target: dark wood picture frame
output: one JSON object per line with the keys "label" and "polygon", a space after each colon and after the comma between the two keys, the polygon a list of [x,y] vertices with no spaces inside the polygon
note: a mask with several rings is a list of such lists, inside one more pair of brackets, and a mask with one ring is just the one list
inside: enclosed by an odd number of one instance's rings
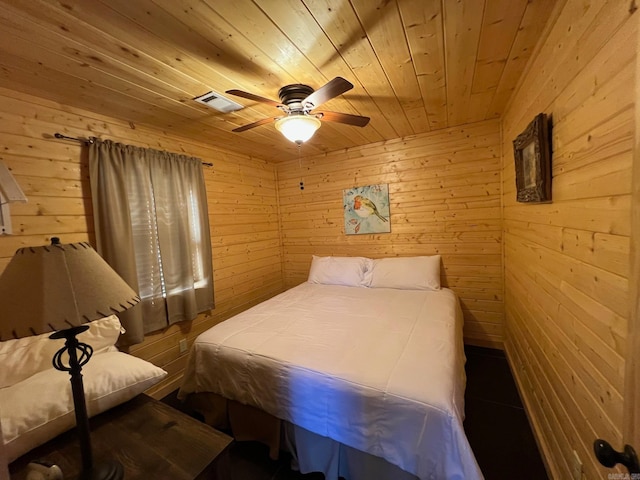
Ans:
{"label": "dark wood picture frame", "polygon": [[551,202],[551,152],[549,127],[550,122],[546,114],[540,112],[520,135],[513,141],[516,179],[517,197],[518,202],[532,203]]}

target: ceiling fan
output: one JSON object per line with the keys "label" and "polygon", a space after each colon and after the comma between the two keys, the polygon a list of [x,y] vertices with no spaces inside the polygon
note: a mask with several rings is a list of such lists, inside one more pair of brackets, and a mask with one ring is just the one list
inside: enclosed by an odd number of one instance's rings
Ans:
{"label": "ceiling fan", "polygon": [[329,100],[340,95],[354,87],[350,82],[341,77],[336,77],[317,90],[307,85],[301,84],[293,84],[282,87],[278,93],[280,102],[239,90],[228,90],[226,93],[274,106],[282,111],[286,115],[279,117],[268,117],[234,129],[233,132],[242,132],[275,121],[275,126],[285,137],[299,145],[308,140],[320,126],[322,120],[363,127],[369,123],[370,117],[334,112],[316,112],[315,109]]}

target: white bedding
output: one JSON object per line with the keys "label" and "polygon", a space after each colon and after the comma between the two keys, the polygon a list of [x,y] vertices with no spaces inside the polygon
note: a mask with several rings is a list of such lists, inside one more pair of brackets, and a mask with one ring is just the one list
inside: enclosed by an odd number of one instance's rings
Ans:
{"label": "white bedding", "polygon": [[305,283],[217,325],[199,336],[192,349],[180,396],[193,392],[211,392],[256,407],[315,433],[384,459],[421,479],[483,479],[462,427],[465,380],[462,335],[462,317],[456,297],[451,290],[429,291],[363,288]]}

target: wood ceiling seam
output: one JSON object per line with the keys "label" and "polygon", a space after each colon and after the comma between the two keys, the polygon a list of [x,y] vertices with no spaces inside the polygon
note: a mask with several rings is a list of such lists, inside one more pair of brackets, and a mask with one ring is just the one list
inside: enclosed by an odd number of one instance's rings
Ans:
{"label": "wood ceiling seam", "polygon": [[518,23],[511,41],[509,43],[509,47],[504,60],[504,64],[501,70],[499,77],[496,82],[495,87],[491,88],[492,92],[486,106],[484,113],[482,117],[486,119],[491,118],[490,107],[494,102],[500,86],[507,70],[507,66],[513,57],[514,50],[517,44],[516,40],[522,28],[522,24],[528,9],[531,5],[531,2],[525,1],[520,15]]}
{"label": "wood ceiling seam", "polygon": [[[148,116],[150,111],[151,112],[158,109],[155,105],[151,104],[145,102],[148,106],[145,111],[147,112]],[[92,102],[88,102],[83,105],[83,107],[89,110],[91,110],[93,105],[96,103]],[[122,95],[122,93],[118,91],[112,89],[108,87],[104,87],[112,91],[117,95]],[[139,121],[144,122],[144,119],[141,120],[139,116],[136,116],[137,120],[135,121]],[[230,142],[229,145],[233,145],[233,142]],[[170,127],[172,125],[166,125],[166,127]],[[138,99],[134,97],[128,97],[131,98],[135,98],[137,101]],[[76,61],[75,59],[71,59],[71,60]],[[65,73],[66,76],[69,73]],[[96,107],[93,107],[94,111]],[[66,82],[64,83],[68,83],[70,82]]]}
{"label": "wood ceiling seam", "polygon": [[[344,129],[333,126],[328,126],[323,130],[332,130],[331,135],[332,139],[338,137],[344,142],[351,142],[354,135],[357,139],[362,136],[360,130],[351,131],[349,137],[344,131]],[[278,110],[268,110],[262,106],[261,115],[264,115],[266,111],[270,112],[270,115],[265,116],[278,116]],[[275,94],[282,85],[273,85],[273,91],[268,93],[269,97],[275,97]],[[216,15],[219,15],[210,4],[206,4],[209,9]],[[345,103],[344,100],[337,99],[332,103],[337,103],[341,105]],[[173,6],[174,2],[163,2],[164,8],[170,5]],[[231,88],[237,86],[230,82],[227,88]],[[294,77],[288,80],[288,82],[295,82]],[[171,10],[175,13],[180,9],[176,8]],[[248,119],[248,121],[254,121],[255,116]],[[269,73],[268,78],[272,77],[274,73]],[[268,52],[263,52],[265,56],[269,56]],[[242,32],[237,31],[238,35],[242,35]],[[229,30],[233,29],[229,23]],[[255,50],[260,47],[254,45]],[[250,88],[255,90],[255,85]],[[347,110],[353,110],[350,106]],[[254,104],[254,106],[259,107],[259,105]],[[273,129],[269,130],[273,133]],[[259,89],[264,91],[264,88]],[[260,8],[257,4],[256,7]],[[318,138],[320,138],[319,134]]]}
{"label": "wood ceiling seam", "polygon": [[[541,79],[539,75],[521,76],[522,84],[520,88],[524,88],[528,82],[533,84],[526,89],[529,94],[518,99],[524,104],[536,108],[536,113],[531,113],[530,109],[520,109],[521,118],[509,119],[510,123],[527,121],[528,115],[532,116],[541,111],[550,111],[555,99],[555,92],[558,88],[565,89],[600,52],[602,47],[613,37],[628,19],[628,11],[622,2],[608,2],[602,0],[591,4],[587,10],[576,7],[577,11],[561,10],[556,21],[564,18],[563,27],[551,29],[546,41],[540,48],[539,56],[530,63],[533,69],[535,63],[544,58],[552,58],[545,68],[545,75]],[[606,22],[598,21],[600,17],[608,18]],[[588,38],[587,41],[581,42],[586,34]],[[595,31],[606,30],[599,35]],[[556,86],[550,89],[549,84]],[[584,53],[576,55],[576,51]],[[599,45],[592,45],[595,41]]]}
{"label": "wood ceiling seam", "polygon": [[[322,37],[333,46],[320,27],[316,22],[306,21],[304,35],[301,31],[293,38],[295,32],[291,31],[288,22],[286,28],[283,22],[287,18],[297,15],[295,20],[301,22],[304,18],[295,14],[295,2],[276,2],[253,0],[256,5],[274,24],[291,43],[298,46],[300,53],[321,73],[314,56],[313,51],[318,50],[317,44],[323,45]],[[331,105],[336,104],[341,111],[352,114],[369,116],[375,119],[378,115],[373,115],[367,110],[357,108],[350,99],[348,93],[336,99],[332,100]],[[384,137],[376,130],[377,122],[370,123],[371,128],[361,130],[349,129],[349,133],[368,137],[368,141],[377,141]],[[328,62],[322,70],[332,72],[324,75],[324,80],[343,75],[343,69]],[[313,37],[313,48],[309,48],[306,44],[301,45],[300,38]],[[315,25],[321,31],[317,32],[311,31],[311,25]],[[376,134],[372,136],[366,133],[373,129]],[[354,80],[356,90],[362,87]],[[301,5],[311,15],[305,4]],[[287,12],[279,12],[284,8]],[[294,20],[289,23],[296,23]],[[336,59],[335,63],[340,61]]]}
{"label": "wood ceiling seam", "polygon": [[[47,51],[46,61],[40,61],[39,63],[44,66],[55,57],[60,57],[74,64],[86,72],[94,70],[97,74],[93,79],[90,75],[84,76],[79,76],[75,73],[71,73],[75,70],[67,63],[64,73],[84,81],[87,80],[93,85],[110,90],[115,93],[131,99],[145,103],[151,106],[156,106],[142,98],[138,93],[131,95],[125,92],[127,85],[134,86],[148,92],[156,100],[162,99],[165,104],[170,108],[175,109],[175,114],[180,115],[179,111],[186,110],[192,111],[196,113],[200,113],[198,109],[176,100],[170,97],[154,92],[139,84],[134,84],[126,79],[115,76],[108,71],[96,66],[89,66],[81,60],[70,56],[61,55],[42,46],[42,50]],[[110,87],[100,79],[114,78],[116,82],[123,82],[122,90],[116,89],[117,85]],[[27,46],[33,43],[29,40],[23,38],[22,41]],[[27,56],[23,54],[20,57],[26,60]],[[49,66],[52,70],[63,71]],[[11,45],[16,46],[17,42],[11,42]],[[5,47],[5,53],[9,49]],[[27,49],[28,52],[34,49]],[[17,35],[12,36],[15,39]]]}
{"label": "wood ceiling seam", "polygon": [[[367,0],[349,0],[361,26],[362,30],[366,32],[366,38],[395,96],[402,107],[407,121],[411,127],[413,134],[422,133],[430,130],[418,82],[413,67],[411,76],[407,73],[398,75],[397,72],[408,72],[403,67],[407,62],[402,60],[398,55],[410,59],[411,57],[397,1],[388,2],[379,6]],[[416,119],[410,113],[418,110],[413,105],[419,97],[422,107]],[[376,32],[386,26],[386,31],[382,34]],[[401,32],[397,32],[400,25]],[[375,18],[375,22],[370,21]]]}
{"label": "wood ceiling seam", "polygon": [[[385,78],[383,70],[368,42],[353,41],[357,34],[346,31],[346,25],[357,26],[355,31],[365,33],[351,2],[344,2],[337,13],[328,0],[304,0],[305,4],[352,72],[392,126],[397,136],[404,136],[412,133],[412,129],[408,123],[399,103],[390,86],[381,82],[381,78]],[[342,37],[349,47],[346,51],[342,47]]]}
{"label": "wood ceiling seam", "polygon": [[[450,40],[446,42],[447,52],[458,60],[457,62],[447,62],[447,96],[450,107],[449,112],[449,125],[460,125],[468,122],[467,116],[470,98],[473,75],[475,68],[483,17],[486,6],[486,0],[481,2],[444,2],[445,7],[443,14],[445,25],[445,37]],[[476,50],[473,56],[466,53],[468,49]]]}
{"label": "wood ceiling seam", "polygon": [[[174,68],[173,70],[186,79],[187,78],[195,80],[195,78],[179,70]],[[228,118],[222,118],[222,123],[229,123],[233,126],[238,126],[231,120],[233,117],[226,116]],[[148,58],[152,59],[157,62],[159,60],[145,52],[138,50],[139,52],[141,54]],[[244,111],[239,113],[240,116],[246,116],[247,119],[251,119],[249,111],[250,113],[250,109],[245,112]],[[218,125],[220,121],[208,123],[208,127],[212,127],[218,129]],[[207,65],[194,59],[196,63],[202,65],[207,69],[213,72]],[[207,110],[203,107],[198,107],[194,110],[201,114],[202,114],[202,110]],[[131,44],[127,44],[127,48],[133,51],[137,50],[135,47],[131,46]],[[263,134],[257,133],[256,135],[266,138],[270,138],[270,136]],[[223,133],[228,133],[228,127],[220,129]],[[204,77],[200,80],[203,85],[206,85],[206,79]],[[105,5],[107,8],[112,9],[111,1],[109,4]],[[203,119],[201,116],[197,121],[206,121],[206,117]],[[82,21],[83,19],[78,17],[74,17],[78,21]],[[96,28],[93,24],[87,23],[92,28]],[[195,118],[185,117],[188,119],[195,121]],[[118,41],[123,42],[122,38],[119,38]],[[230,145],[232,145],[235,143],[231,140]],[[135,22],[134,18],[129,20]],[[217,114],[218,117],[222,117],[222,115]],[[149,32],[150,35],[155,35],[151,32]],[[184,59],[180,61],[184,64]],[[139,25],[143,28],[144,28],[144,25]],[[185,58],[190,56],[187,54]],[[150,41],[145,43],[151,43]],[[161,61],[160,63],[164,65]]]}
{"label": "wood ceiling seam", "polygon": [[[90,37],[93,41],[82,43],[87,48],[92,48],[101,54],[109,58],[130,68],[134,68],[123,60],[129,56],[119,57],[115,55],[118,50],[112,50],[102,47],[98,47],[99,44],[94,41],[99,37],[104,37],[108,40],[107,44],[118,45],[118,40],[111,36],[107,35],[95,26],[85,22],[81,18],[71,15],[68,10],[56,10],[50,4],[40,4],[40,8],[30,11],[33,13],[42,11],[41,15],[47,15],[43,18],[47,18],[55,12],[64,16],[61,18],[69,17],[73,24],[74,29],[86,24],[86,28],[91,29],[96,36]],[[135,54],[138,59],[140,55],[144,56],[157,65],[162,65],[162,62],[140,50],[128,44],[119,46],[120,53]],[[56,32],[62,38],[68,41],[79,43],[71,36],[73,31],[64,25],[60,25],[59,30],[64,31],[64,34]],[[152,75],[141,69],[137,69],[141,74],[148,77],[156,82],[167,83],[166,81],[157,79]],[[187,77],[179,72],[175,72],[186,80]],[[32,19],[24,19],[28,22]],[[16,14],[15,10],[12,14]],[[150,70],[154,70],[151,66]]]}
{"label": "wood ceiling seam", "polygon": [[[429,123],[429,130],[446,127],[447,123],[446,110],[447,106],[446,93],[446,71],[444,63],[444,41],[442,17],[442,2],[430,2],[422,12],[415,11],[415,4],[405,0],[397,0],[399,12],[405,31],[405,40],[408,46],[422,99]],[[435,51],[439,53],[435,60],[435,72],[429,72],[430,63],[428,60],[430,51],[428,46],[431,40],[435,40],[436,46]],[[433,21],[437,16],[436,29],[432,39],[428,38],[429,32],[428,23]],[[423,24],[423,36],[412,34]],[[442,67],[441,82],[437,80],[438,65]],[[438,6],[438,11],[435,13],[426,11],[426,8]],[[424,84],[432,77],[436,77],[434,81]],[[441,107],[446,111],[442,119]],[[420,13],[423,18],[418,18]]]}
{"label": "wood ceiling seam", "polygon": [[[316,86],[335,76],[346,76],[356,84],[356,89],[334,103],[373,118],[366,129],[325,125],[310,142],[309,153],[329,152],[378,141],[413,135],[422,130],[436,130],[480,114],[498,116],[524,63],[511,58],[501,73],[495,92],[470,97],[464,89],[465,78],[478,79],[481,72],[469,61],[453,56],[468,55],[479,61],[479,45],[466,33],[466,26],[476,30],[478,18],[468,13],[475,10],[486,18],[484,2],[466,6],[467,13],[456,13],[454,1],[391,0],[383,5],[350,0],[337,5],[326,0],[239,0],[235,2],[191,2],[187,0],[107,0],[51,2],[44,0],[0,0],[5,25],[18,24],[25,26],[20,46],[12,45],[6,50],[34,49],[46,60],[45,64],[59,69],[58,73],[7,55],[0,73],[0,86],[56,100],[60,103],[103,113],[198,140],[214,140],[219,146],[277,163],[298,155],[270,128],[233,137],[225,130],[274,112],[261,105],[250,105],[244,111],[226,116],[206,115],[206,106],[194,111],[188,103],[205,88],[221,91],[238,86],[252,92],[251,84],[271,93],[291,79]],[[530,5],[543,10],[526,24],[535,31],[547,16],[541,6],[555,0],[537,0]],[[536,39],[529,32],[518,36],[508,52],[525,48]],[[499,13],[494,17],[511,24],[495,31],[511,33],[516,21]],[[455,52],[451,51],[454,33],[468,37]],[[502,55],[498,50],[481,56],[488,59]],[[86,74],[78,70],[83,60],[89,65]],[[499,73],[492,66],[487,81]],[[55,45],[60,37],[68,52]],[[491,33],[490,38],[502,38],[506,33]],[[594,25],[606,36],[606,26]],[[327,48],[313,48],[316,34],[319,45]],[[47,58],[52,51],[61,57]]]}
{"label": "wood ceiling seam", "polygon": [[[260,38],[264,38],[269,31],[269,37],[275,36],[283,39],[288,37],[267,17],[266,23],[257,13],[262,11],[259,6],[252,2],[244,2],[243,5],[228,5],[219,3],[214,6],[208,2],[204,2],[213,10],[227,19],[231,18],[235,18],[239,15],[250,20],[252,25],[260,20],[263,20],[259,29],[254,29],[254,35],[264,30]],[[306,72],[317,71],[320,73],[296,47],[291,44],[287,45],[287,53],[278,60],[276,53],[283,53],[279,51],[269,50],[264,49],[273,41],[269,39],[268,41],[255,43],[256,47],[262,51],[265,55],[276,63],[280,63],[284,57],[288,63],[292,63],[294,57],[299,71],[304,73],[302,77],[297,76],[295,81],[301,81],[312,85],[316,84],[318,76],[314,76]],[[325,123],[323,131],[315,134],[318,136],[313,138],[321,138],[322,134],[329,131],[331,135],[325,135],[325,139],[331,138],[331,142],[335,142],[337,138],[342,138],[342,142],[352,142],[343,128]],[[345,101],[339,98],[331,102],[340,104]],[[327,79],[322,75],[320,83],[324,82]],[[238,32],[248,39],[246,32]],[[328,149],[332,149],[332,143],[328,143]],[[246,8],[253,5],[252,9]],[[224,9],[222,14],[220,9]],[[361,135],[356,132],[356,136]],[[292,57],[291,61],[288,57]]]}
{"label": "wood ceiling seam", "polygon": [[530,27],[537,25],[535,19],[546,14],[548,17],[553,11],[553,5],[556,0],[543,0],[538,2],[528,3],[522,15],[517,33],[511,46],[505,67],[502,73],[490,104],[486,114],[486,118],[493,118],[501,116],[499,112],[504,111],[506,104],[514,90],[514,82],[512,78],[516,71],[518,71],[518,64],[526,65],[531,57],[533,48],[530,45],[531,39],[542,36]]}

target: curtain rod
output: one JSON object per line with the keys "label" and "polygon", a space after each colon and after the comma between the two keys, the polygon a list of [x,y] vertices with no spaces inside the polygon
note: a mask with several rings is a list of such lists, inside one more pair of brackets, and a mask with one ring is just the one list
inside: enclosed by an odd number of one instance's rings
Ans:
{"label": "curtain rod", "polygon": [[55,134],[54,132],[54,137],[60,139],[65,139],[75,141],[86,144],[93,144],[94,142],[94,138],[92,137],[88,138],[90,139],[85,139],[67,136],[56,132]]}
{"label": "curtain rod", "polygon": [[[85,145],[89,145],[94,143],[96,138],[92,137],[88,139],[79,138],[67,136],[56,132],[55,134],[54,132],[54,137],[58,139],[63,139],[80,142],[80,143],[84,143]],[[203,166],[213,167],[213,163],[203,162],[201,162]]]}

